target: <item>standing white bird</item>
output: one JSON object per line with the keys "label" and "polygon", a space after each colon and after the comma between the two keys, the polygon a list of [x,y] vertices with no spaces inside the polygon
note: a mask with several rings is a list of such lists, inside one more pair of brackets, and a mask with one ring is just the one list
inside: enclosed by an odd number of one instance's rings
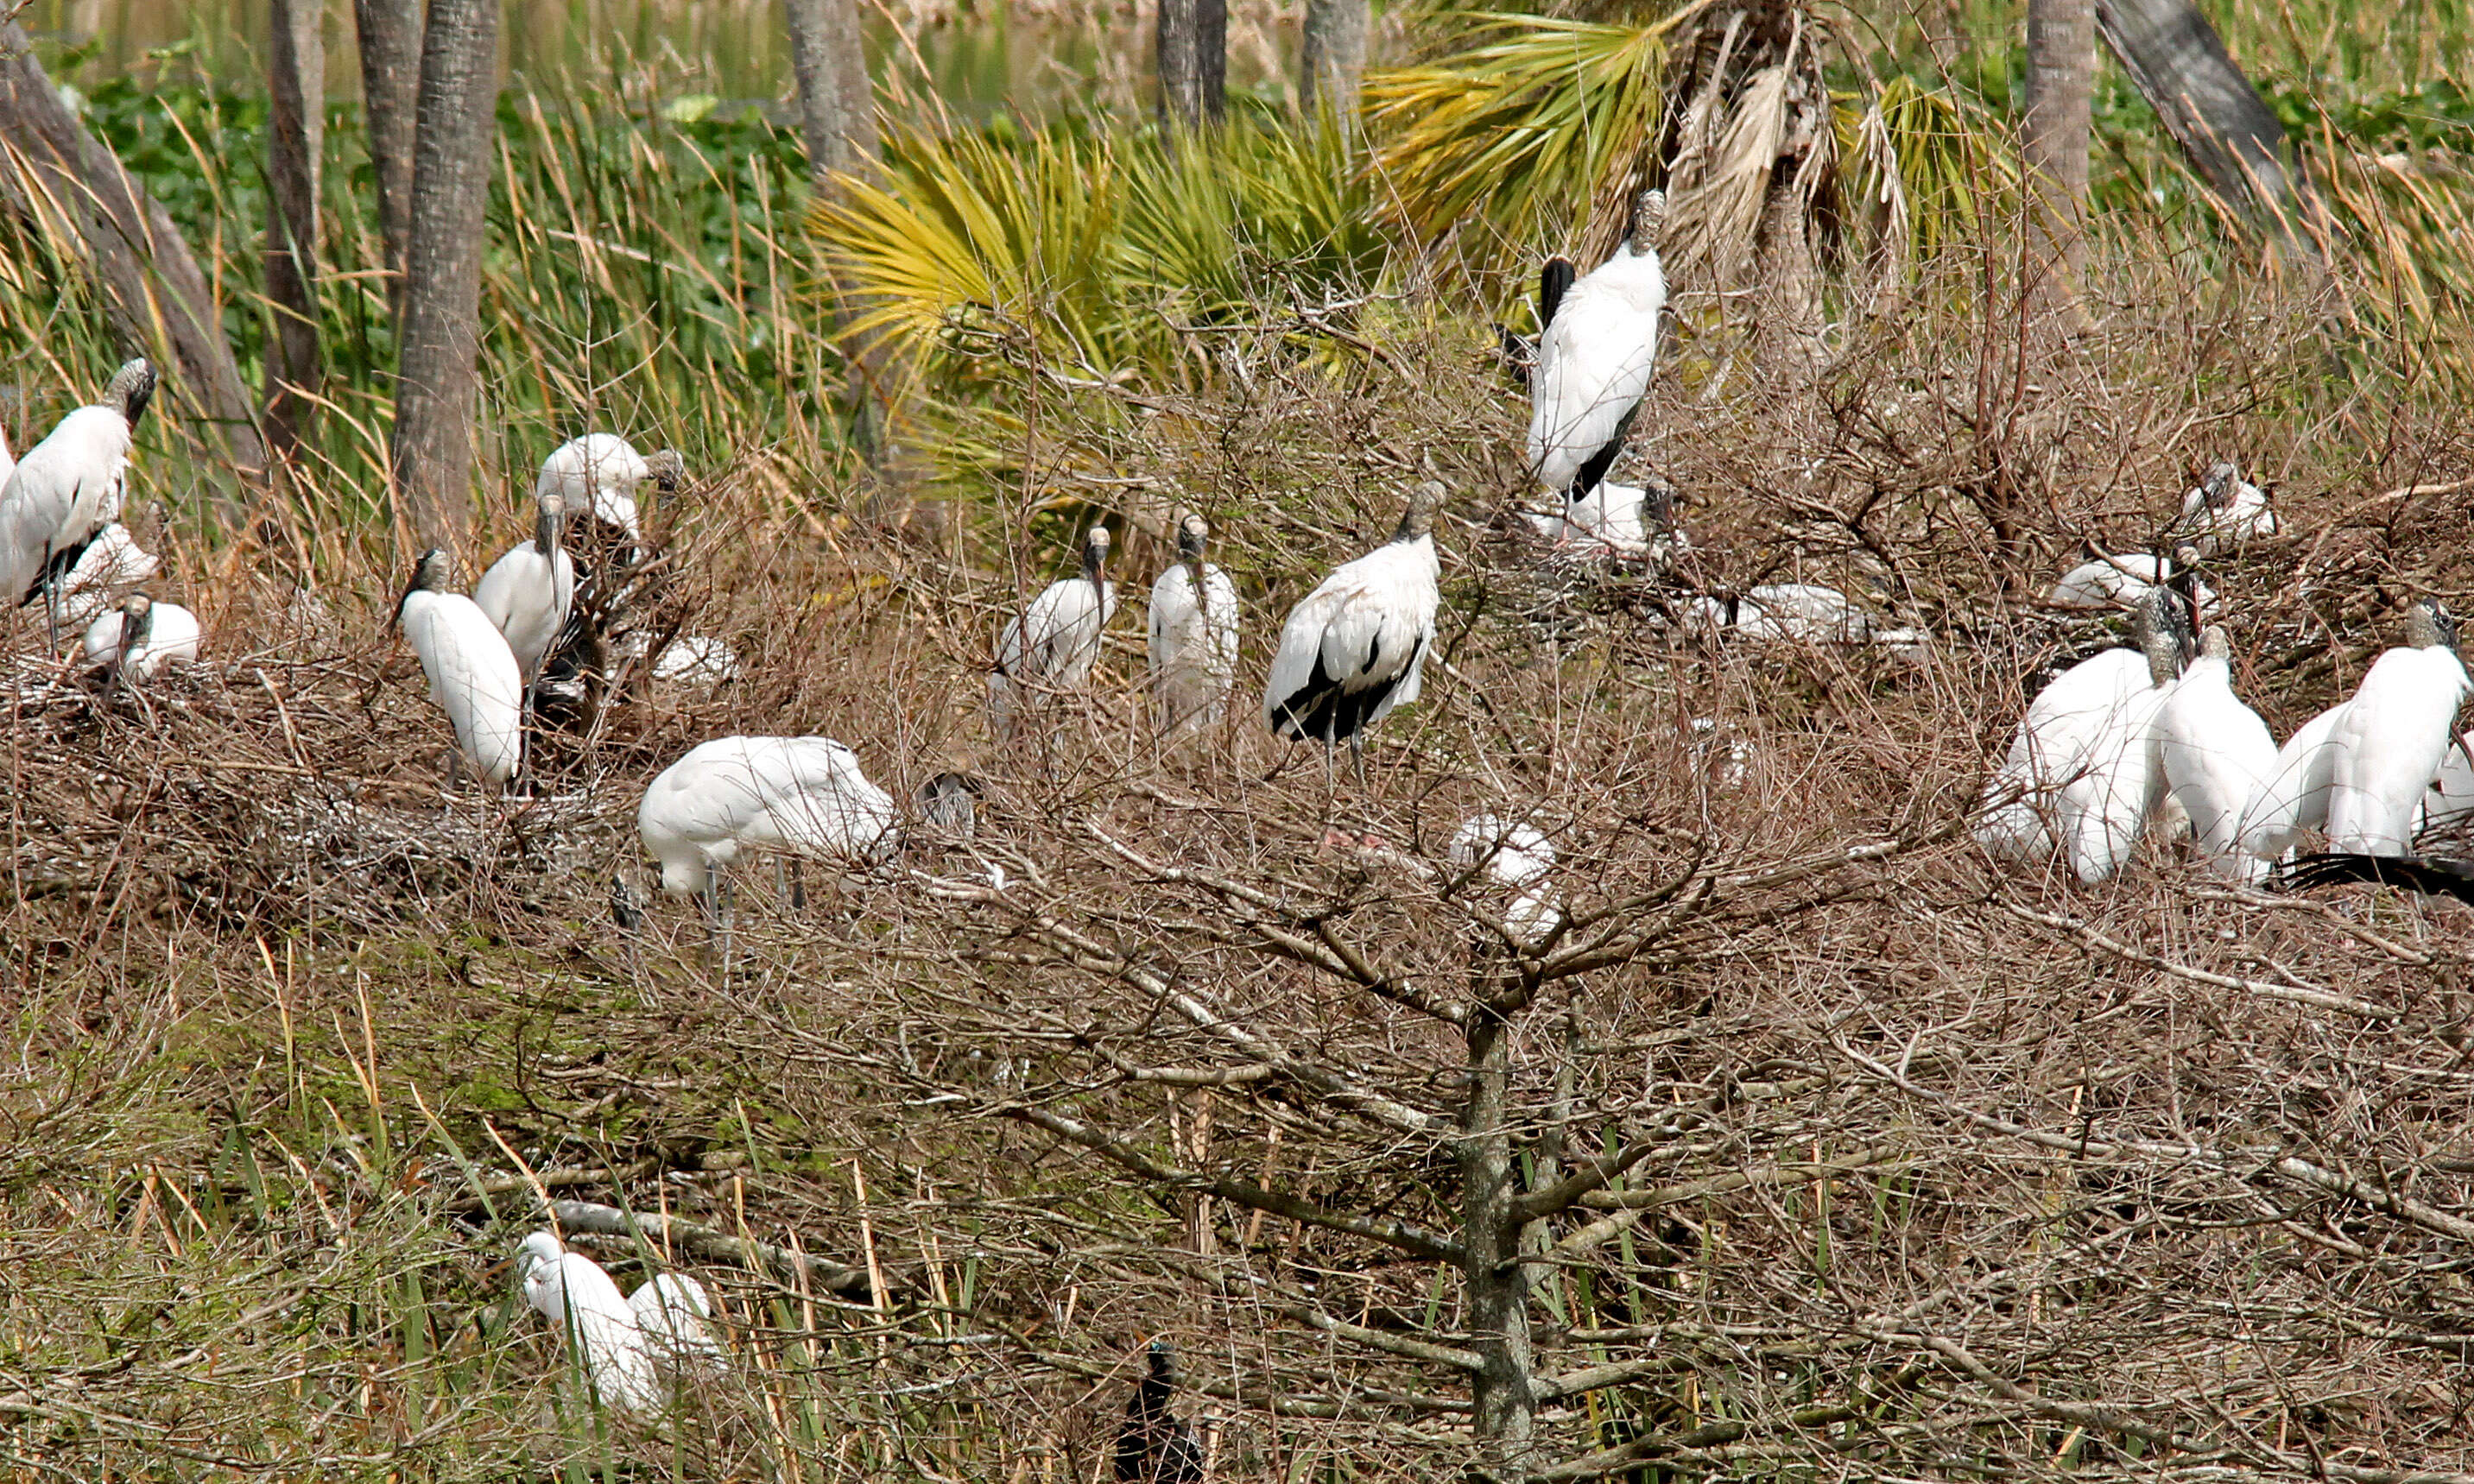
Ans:
{"label": "standing white bird", "polygon": [[471,598],[446,590],[449,558],[435,547],[421,557],[412,580],[397,609],[396,619],[423,663],[433,703],[448,713],[462,759],[485,784],[503,787],[517,775],[521,766],[523,680],[516,657],[497,628]]}
{"label": "standing white bird", "polygon": [[84,634],[83,646],[87,665],[113,669],[120,675],[145,681],[169,664],[195,662],[199,656],[201,630],[196,615],[181,605],[156,602],[142,592],[127,597],[120,609],[96,617]]}
{"label": "standing white bird", "polygon": [[1179,524],[1178,562],[1162,572],[1152,586],[1149,610],[1149,652],[1152,682],[1163,731],[1201,730],[1218,725],[1224,714],[1225,698],[1233,683],[1239,645],[1238,597],[1232,580],[1221,569],[1203,560],[1209,528],[1200,515],[1188,514]]}
{"label": "standing white bird", "polygon": [[2335,752],[2327,802],[2327,827],[2332,850],[2397,856],[2407,851],[2414,818],[2455,735],[2455,715],[2473,685],[2458,654],[2456,625],[2446,609],[2435,599],[2424,599],[2408,611],[2406,646],[2388,650],[2371,667],[2328,735]]}
{"label": "standing white bird", "polygon": [[606,1270],[587,1256],[565,1249],[553,1233],[539,1231],[524,1237],[517,1257],[517,1270],[527,1304],[564,1336],[602,1406],[639,1415],[659,1412],[667,1402],[667,1391],[638,1314]]}
{"label": "standing white bird", "polygon": [[573,561],[560,543],[568,505],[557,488],[540,488],[536,491],[537,509],[534,537],[504,553],[488,570],[473,589],[473,599],[507,641],[527,684],[539,672],[541,662],[569,618],[576,581]]}
{"label": "standing white bird", "polygon": [[640,454],[626,439],[610,433],[592,433],[561,444],[545,459],[537,476],[536,496],[557,493],[568,512],[593,527],[606,528],[596,533],[595,546],[620,545],[631,550],[643,534],[634,491],[649,481],[667,492],[683,485],[685,472],[682,457],[672,450],[660,450],[648,456]]}
{"label": "standing white bird", "polygon": [[2278,752],[2268,778],[2245,811],[2240,837],[2242,849],[2262,861],[2274,861],[2295,847],[2303,831],[2324,828],[2338,751],[2333,734],[2350,701],[2325,709],[2295,731]]}
{"label": "standing white bird", "polygon": [[1270,730],[1283,738],[1324,743],[1328,777],[1331,751],[1342,739],[1347,741],[1361,784],[1364,780],[1363,733],[1401,704],[1415,701],[1419,695],[1421,663],[1434,638],[1440,570],[1431,532],[1445,492],[1439,482],[1417,486],[1390,542],[1338,568],[1289,612],[1271,668],[1263,713]]}
{"label": "standing white bird", "polygon": [[1555,296],[1556,267],[1550,263],[1540,300],[1541,328],[1531,383],[1533,409],[1525,448],[1527,467],[1540,489],[1567,499],[1584,499],[1603,481],[1622,448],[1625,436],[1651,382],[1666,289],[1655,240],[1664,212],[1664,193],[1650,189],[1637,197],[1625,239],[1608,260]]}
{"label": "standing white bird", "polygon": [[1040,693],[1077,688],[1086,681],[1101,652],[1102,634],[1116,608],[1115,586],[1103,576],[1111,542],[1106,527],[1094,524],[1081,542],[1080,576],[1049,584],[1020,614],[1008,620],[998,638],[988,687],[992,719],[1000,735],[1010,735],[1020,712]]}
{"label": "standing white bird", "polygon": [[2187,491],[2175,528],[2203,557],[2252,539],[2274,536],[2280,527],[2264,491],[2241,478],[2235,465],[2221,460],[2211,467],[2200,485]]}
{"label": "standing white bird", "polygon": [[2198,655],[2189,664],[2157,713],[2155,724],[2168,788],[2188,816],[2199,848],[2217,873],[2239,881],[2256,881],[2265,874],[2265,866],[2242,847],[2251,806],[2276,777],[2279,752],[2264,721],[2231,690],[2230,642],[2225,629],[2211,625],[2203,634]]}
{"label": "standing white bird", "polygon": [[134,427],[156,389],[155,370],[142,357],[124,364],[114,375],[101,402],[74,410],[18,461],[0,489],[0,598],[12,608],[35,599],[38,586],[57,589],[58,579],[75,565],[89,542],[120,515]]}

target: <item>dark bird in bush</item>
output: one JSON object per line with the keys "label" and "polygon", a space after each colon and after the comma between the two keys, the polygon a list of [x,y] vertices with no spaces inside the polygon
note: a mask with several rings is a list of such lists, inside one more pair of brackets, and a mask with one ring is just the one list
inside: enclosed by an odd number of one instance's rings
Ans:
{"label": "dark bird in bush", "polygon": [[1440,483],[1427,482],[1415,490],[1392,539],[1376,551],[1340,566],[1289,613],[1272,664],[1265,701],[1266,724],[1279,737],[1325,744],[1327,776],[1332,749],[1346,740],[1363,784],[1363,732],[1399,705],[1419,698],[1422,659],[1432,643],[1439,599],[1439,565],[1431,531],[1445,491]]}
{"label": "dark bird in bush", "polygon": [[1113,1477],[1122,1484],[1198,1484],[1204,1474],[1201,1449],[1191,1426],[1177,1420],[1168,1408],[1176,1384],[1174,1352],[1165,1339],[1153,1339],[1146,1350],[1147,1370],[1127,1405],[1126,1418],[1116,1440]]}
{"label": "dark bird in bush", "polygon": [[[73,410],[18,462],[0,486],[0,590],[14,608],[48,592],[57,597],[61,578],[74,567],[88,545],[120,515],[133,432],[157,387],[157,372],[148,361],[138,357],[119,367],[101,402]],[[55,603],[48,623],[50,643],[57,650],[59,622]]]}

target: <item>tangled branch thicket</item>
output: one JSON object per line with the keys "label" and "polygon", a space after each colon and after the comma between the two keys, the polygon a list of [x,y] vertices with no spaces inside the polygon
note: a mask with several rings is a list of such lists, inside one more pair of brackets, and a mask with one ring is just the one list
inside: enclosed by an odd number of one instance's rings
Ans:
{"label": "tangled branch thicket", "polygon": [[[2209,571],[2247,668],[2237,681],[2281,730],[2346,690],[2414,596],[2470,589],[2463,499],[2425,492],[2469,467],[2466,425],[2395,345],[2334,345],[2269,296],[2210,291],[2171,262],[2121,265],[2096,329],[2053,341],[1997,264],[1974,262],[1857,325],[1814,385],[1751,391],[1711,330],[1686,337],[1642,419],[1644,457],[1682,490],[1691,552],[1665,576],[1549,574],[1516,516],[1516,408],[1474,328],[1421,297],[1333,323],[1290,304],[1193,346],[1211,391],[1165,398],[1016,366],[1017,484],[956,508],[813,484],[813,449],[756,449],[655,516],[686,572],[690,627],[739,646],[741,679],[616,706],[592,748],[551,747],[530,799],[441,798],[442,726],[383,620],[397,574],[329,533],[280,533],[321,573],[312,606],[235,554],[172,553],[208,624],[207,664],[113,696],[31,659],[11,672],[5,897],[11,1066],[0,1084],[0,1467],[21,1477],[371,1472],[465,1479],[624,1466],[640,1477],[1092,1479],[1151,1338],[1176,1341],[1216,1478],[1689,1475],[2465,1479],[2473,1173],[2462,910],[2369,892],[2313,901],[2229,889],[2165,846],[2102,888],[1989,868],[1965,833],[1982,773],[2047,663],[2105,641],[2102,626],[2034,601],[2081,543],[2142,544],[2219,456],[2276,483],[2286,531]],[[741,976],[717,980],[693,909],[660,901],[638,935],[608,925],[643,783],[691,743],[734,730],[837,735],[900,798],[953,766],[986,780],[972,839],[914,825],[891,871],[829,877],[795,908],[754,873],[740,906]],[[1204,511],[1249,608],[1238,714],[1198,743],[1165,750],[1149,733],[1136,627],[1120,617],[1093,692],[1056,700],[1033,741],[995,748],[977,715],[992,629],[1064,561],[1075,520],[1122,518],[1129,595],[1167,559],[1162,513]],[[1422,702],[1385,724],[1365,791],[1271,745],[1249,714],[1278,615],[1329,566],[1382,539],[1409,481],[1447,480],[1443,640]],[[691,1265],[721,1294],[733,1367],[654,1425],[595,1415],[501,1266],[548,1202],[613,1266]],[[1747,643],[1679,622],[1678,593],[1827,580],[1933,634],[1926,648]],[[1560,927],[1534,941],[1445,843],[1475,813],[1528,821],[1554,842]]]}

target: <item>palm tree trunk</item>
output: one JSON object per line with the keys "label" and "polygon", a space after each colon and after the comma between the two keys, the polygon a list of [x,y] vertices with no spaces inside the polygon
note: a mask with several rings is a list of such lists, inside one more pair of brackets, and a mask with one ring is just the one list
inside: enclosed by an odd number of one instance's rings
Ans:
{"label": "palm tree trunk", "polygon": [[1358,106],[1361,79],[1367,57],[1370,20],[1369,0],[1307,0],[1303,24],[1301,102],[1308,115],[1325,102],[1344,124],[1353,119]]}
{"label": "palm tree trunk", "polygon": [[[783,0],[813,189],[821,197],[836,191],[835,176],[863,173],[876,163],[881,148],[872,82],[867,70],[863,30],[856,0]],[[894,477],[900,462],[895,437],[894,381],[882,345],[855,345],[847,329],[868,307],[837,283],[836,299],[837,341],[847,360],[849,373],[842,401],[853,440],[880,476]]]}
{"label": "palm tree trunk", "polygon": [[235,467],[249,480],[262,478],[267,460],[249,395],[221,327],[220,310],[193,255],[167,212],[79,122],[36,59],[27,34],[13,21],[0,21],[0,135],[21,169],[5,186],[30,205],[71,221],[83,240],[114,331],[127,347],[151,356],[179,385],[200,418],[220,427]]}
{"label": "palm tree trunk", "polygon": [[424,20],[422,0],[355,0],[354,10],[364,98],[367,146],[373,164],[390,308],[400,324],[406,252],[410,230],[414,148]]}
{"label": "palm tree trunk", "polygon": [[423,545],[460,551],[469,515],[477,380],[479,289],[496,98],[496,51],[499,14],[498,0],[430,0],[424,27],[391,463],[400,512],[410,520]]}
{"label": "palm tree trunk", "polygon": [[2037,228],[2052,251],[2053,266],[2074,280],[2083,256],[2082,219],[2088,194],[2096,20],[2095,0],[2029,0],[2027,27],[2028,63],[2023,154],[2032,175],[2039,203]]}
{"label": "palm tree trunk", "polygon": [[2311,251],[2299,231],[2308,181],[2298,162],[2291,160],[2284,127],[2231,58],[2216,30],[2191,0],[2097,0],[2097,24],[2104,41],[2198,172],[2220,197],[2243,210],[2291,247]]}
{"label": "palm tree trunk", "polygon": [[271,453],[280,460],[293,457],[316,406],[312,399],[322,371],[316,291],[320,182],[325,113],[322,7],[316,0],[271,0],[269,192],[265,268],[267,292],[276,319],[266,360],[265,421]]}
{"label": "palm tree trunk", "polygon": [[1192,131],[1207,121],[1216,124],[1225,116],[1226,0],[1159,0],[1156,30],[1156,60],[1163,119]]}

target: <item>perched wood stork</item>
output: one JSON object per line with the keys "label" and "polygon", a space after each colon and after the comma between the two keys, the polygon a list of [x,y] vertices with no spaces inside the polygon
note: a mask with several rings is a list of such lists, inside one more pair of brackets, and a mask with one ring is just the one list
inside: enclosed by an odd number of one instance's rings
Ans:
{"label": "perched wood stork", "polygon": [[119,676],[146,682],[164,666],[196,662],[200,653],[201,628],[193,612],[178,604],[157,602],[142,592],[130,595],[118,610],[96,617],[84,634],[83,646],[87,665],[111,669]]}
{"label": "perched wood stork", "polygon": [[2424,599],[2408,611],[2406,646],[2389,649],[2375,661],[2328,734],[2334,755],[2327,797],[2327,830],[2336,851],[2402,856],[2408,847],[2414,819],[2455,736],[2454,718],[2473,685],[2458,654],[2456,622],[2437,599]]}
{"label": "perched wood stork", "polygon": [[537,676],[544,658],[567,622],[573,599],[575,577],[573,560],[560,543],[567,507],[563,493],[554,487],[536,491],[537,510],[534,536],[504,553],[488,570],[473,589],[473,599],[507,641],[527,684]]}
{"label": "perched wood stork", "polygon": [[[2171,581],[2176,571],[2173,558],[2159,553],[2134,553],[2120,555],[2098,554],[2059,578],[2048,598],[2056,607],[2082,610],[2133,610],[2148,590]],[[2213,590],[2194,578],[2190,597],[2202,612],[2213,608],[2217,597]]]}
{"label": "perched wood stork", "polygon": [[690,1275],[664,1272],[624,1299],[611,1274],[587,1256],[565,1248],[554,1233],[543,1230],[525,1236],[515,1262],[526,1303],[564,1336],[602,1406],[642,1416],[664,1410],[679,1387],[698,1372],[717,1369],[722,1360],[718,1343],[710,1329],[711,1301],[701,1283]]}
{"label": "perched wood stork", "polygon": [[1664,193],[1650,189],[1636,198],[1625,240],[1606,262],[1583,277],[1570,279],[1570,265],[1550,261],[1542,279],[1540,309],[1542,323],[1531,383],[1533,409],[1525,448],[1527,466],[1540,489],[1570,500],[1588,497],[1613,467],[1653,374],[1660,322],[1667,292],[1655,242],[1664,210]]}
{"label": "perched wood stork", "polygon": [[1177,562],[1162,572],[1152,586],[1149,613],[1149,653],[1152,683],[1163,731],[1204,730],[1220,723],[1233,682],[1239,644],[1238,596],[1233,583],[1224,571],[1203,560],[1209,528],[1200,515],[1188,514],[1179,524]]}
{"label": "perched wood stork", "polygon": [[1651,473],[1639,488],[1603,481],[1587,493],[1566,500],[1558,495],[1553,512],[1523,512],[1528,523],[1544,539],[1584,558],[1607,561],[1642,561],[1661,564],[1689,544],[1674,524],[1672,485]]}
{"label": "perched wood stork", "polygon": [[997,641],[994,667],[987,680],[991,715],[1000,735],[1010,735],[1021,711],[1040,694],[1079,687],[1085,682],[1100,656],[1103,631],[1116,609],[1115,586],[1103,576],[1111,543],[1106,527],[1094,523],[1080,544],[1080,575],[1048,585],[1021,613],[1007,620]]}
{"label": "perched wood stork", "polygon": [[1346,739],[1362,784],[1364,730],[1419,694],[1421,663],[1434,638],[1440,570],[1431,531],[1445,492],[1441,483],[1427,482],[1415,489],[1391,541],[1373,552],[1340,566],[1289,612],[1271,669],[1265,699],[1265,723],[1277,737],[1324,743],[1328,775],[1331,750]]}
{"label": "perched wood stork", "polygon": [[667,492],[679,489],[685,481],[684,460],[674,450],[660,450],[648,456],[640,454],[629,441],[613,433],[591,433],[570,441],[546,455],[536,479],[536,498],[555,492],[567,512],[575,516],[590,547],[596,552],[618,548],[614,554],[622,563],[631,560],[643,534],[635,492],[647,482]]}
{"label": "perched wood stork", "polygon": [[663,889],[673,896],[699,895],[720,937],[719,956],[725,974],[729,971],[733,905],[729,873],[744,853],[763,852],[817,858],[855,867],[874,866],[890,857],[899,843],[898,814],[890,795],[865,778],[851,748],[824,737],[729,736],[700,744],[659,775],[647,788],[637,814],[642,848],[659,862]]}
{"label": "perched wood stork", "polygon": [[114,522],[104,527],[57,585],[57,610],[61,624],[88,624],[111,605],[111,591],[152,580],[161,565],[158,558],[139,547],[126,527]]}
{"label": "perched wood stork", "polygon": [[1462,823],[1447,847],[1447,858],[1454,871],[1466,876],[1481,874],[1490,881],[1513,895],[1503,918],[1506,932],[1519,945],[1532,947],[1544,939],[1558,919],[1554,897],[1545,882],[1556,861],[1556,851],[1546,836],[1533,826],[1481,813]]}
{"label": "perched wood stork", "polygon": [[[72,568],[101,531],[119,517],[134,427],[157,389],[156,371],[142,357],[124,364],[113,376],[101,402],[74,410],[16,463],[0,489],[0,592],[12,607],[32,601],[46,589],[57,593],[59,579]],[[56,643],[58,616],[51,619]]]}
{"label": "perched wood stork", "polygon": [[2274,536],[2280,527],[2265,491],[2240,477],[2236,465],[2221,460],[2210,467],[2200,485],[2187,491],[2175,531],[2204,557],[2250,539]]}
{"label": "perched wood stork", "polygon": [[2266,872],[2263,864],[2244,848],[2249,813],[2262,790],[2271,786],[2277,771],[2279,752],[2267,727],[2255,711],[2235,696],[2231,686],[2231,643],[2224,628],[2211,625],[2202,635],[2199,651],[2159,708],[2154,724],[2169,790],[2187,814],[2201,851],[2217,873],[2240,881],[2256,881]]}
{"label": "perched wood stork", "polygon": [[448,590],[449,557],[435,547],[423,555],[396,611],[396,620],[420,658],[429,683],[431,701],[448,714],[463,763],[486,785],[502,787],[513,779],[521,766],[523,681],[515,655],[498,630],[471,598]]}

